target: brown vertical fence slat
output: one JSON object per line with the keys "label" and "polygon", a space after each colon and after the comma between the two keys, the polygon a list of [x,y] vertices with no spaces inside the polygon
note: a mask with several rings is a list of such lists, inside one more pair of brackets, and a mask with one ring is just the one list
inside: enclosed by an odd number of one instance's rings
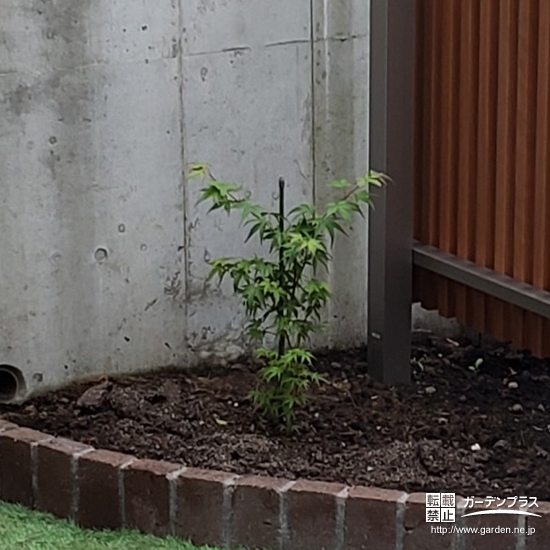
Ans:
{"label": "brown vertical fence slat", "polygon": [[533,221],[534,161],[536,126],[536,91],[537,69],[537,36],[538,0],[524,0],[519,3],[518,59],[517,66],[518,87],[516,139],[517,154],[515,196],[516,207],[514,221],[514,278],[530,283],[532,282]]}
{"label": "brown vertical fence slat", "polygon": [[429,244],[439,246],[439,190],[438,186],[440,163],[440,142],[441,120],[440,116],[441,110],[440,106],[441,100],[441,80],[440,76],[442,72],[440,48],[443,31],[442,26],[443,2],[424,2],[431,5],[428,14],[431,20],[430,63],[430,124],[428,129],[429,133],[429,153],[430,157],[428,183],[429,187],[428,200],[428,209],[425,213],[428,217],[429,231],[427,236]]}
{"label": "brown vertical fence slat", "polygon": [[[462,0],[461,7],[460,66],[459,83],[459,102],[458,181],[467,182],[475,181],[477,166],[476,127],[478,108],[477,94],[479,81],[476,61],[479,54],[479,0]],[[469,260],[474,260],[475,248],[475,187],[471,185],[456,185],[458,194],[457,245],[457,256]]]}
{"label": "brown vertical fence slat", "polygon": [[518,0],[501,0],[500,9],[498,75],[497,128],[497,156],[496,177],[497,181],[495,205],[496,210],[495,245],[495,253],[494,270],[509,276],[513,276],[513,244],[514,234],[512,221],[514,214],[515,149],[517,85],[516,70],[517,66],[518,8]]}
{"label": "brown vertical fence slat", "polygon": [[550,246],[545,236],[550,234],[550,100],[550,2],[544,1],[540,3],[539,24],[537,98],[536,149],[534,199],[535,210],[534,215],[534,248],[533,285],[541,289],[550,288]]}
{"label": "brown vertical fence slat", "polygon": [[422,183],[429,179],[431,162],[430,148],[431,100],[431,78],[432,28],[432,4],[423,0],[418,0],[417,4],[421,13],[417,19],[418,39],[418,48],[419,56],[417,60],[417,74],[421,75],[417,80],[417,103],[419,107],[416,122],[417,129],[422,136],[416,150],[416,168],[421,177],[416,178],[415,203],[415,234],[428,236],[430,231],[430,217],[426,214],[424,206],[429,204],[430,199],[429,186]]}
{"label": "brown vertical fence slat", "polygon": [[[494,235],[492,219],[494,215],[494,198],[496,167],[496,135],[494,131],[496,116],[496,100],[497,84],[494,70],[497,60],[498,0],[485,0],[480,2],[479,55],[477,66],[479,77],[478,95],[477,140],[477,151],[478,167],[476,180],[476,236],[475,261],[481,266],[492,267],[493,261]],[[486,310],[484,297],[479,295],[473,313],[473,325],[481,331],[485,330]]]}
{"label": "brown vertical fence slat", "polygon": [[[460,4],[460,34],[458,100],[459,105],[458,136],[458,167],[457,171],[458,181],[472,181],[476,179],[477,165],[477,149],[476,144],[478,103],[477,98],[479,80],[476,61],[479,54],[479,0],[463,0]],[[457,192],[457,234],[456,253],[459,257],[473,261],[475,252],[475,209],[476,199],[475,188],[471,185],[458,185],[454,182]],[[461,285],[453,285],[455,301],[452,311],[457,318],[465,321],[468,307],[468,296],[467,289]]]}
{"label": "brown vertical fence slat", "polygon": [[530,312],[526,312],[526,316],[525,325],[526,331],[524,335],[525,347],[532,349],[542,349],[542,341],[543,319],[540,317]]}
{"label": "brown vertical fence slat", "polygon": [[[509,321],[505,323],[503,335],[502,340],[514,342],[514,324]],[[518,314],[517,308],[510,304],[505,304],[505,311],[506,319],[510,320],[511,319],[515,319]],[[521,314],[521,311],[519,311],[519,314]]]}
{"label": "brown vertical fence slat", "polygon": [[493,318],[489,320],[489,326],[494,337],[503,340],[503,336],[505,329],[505,320],[506,310],[504,302],[501,301],[489,295],[487,306],[489,311]]}
{"label": "brown vertical fence slat", "polygon": [[[534,191],[533,246],[533,277],[532,282],[534,286],[541,289],[548,288],[549,284],[549,272],[550,254],[547,239],[539,237],[550,234],[550,195],[549,191],[550,179],[550,30],[550,2],[541,2],[539,6],[538,21],[538,56],[536,102],[535,168]],[[545,336],[546,320],[534,315],[530,315],[532,320],[529,334],[530,348],[537,350],[544,350],[547,338]]]}
{"label": "brown vertical fence slat", "polygon": [[[533,282],[533,219],[534,175],[536,124],[536,92],[537,70],[537,36],[538,0],[523,0],[519,2],[518,19],[518,48],[517,71],[518,82],[516,138],[516,160],[515,197],[513,278],[529,283]],[[522,342],[525,346],[529,346],[529,314],[517,310],[515,323],[513,341]]]}
{"label": "brown vertical fence slat", "polygon": [[441,167],[439,183],[440,197],[439,247],[447,252],[456,253],[457,220],[457,210],[456,203],[457,187],[455,183],[458,166],[458,158],[456,154],[458,143],[457,125],[458,121],[458,102],[459,82],[458,77],[460,46],[459,38],[460,26],[460,0],[447,0],[443,3],[443,24],[446,31],[442,38],[440,47],[442,68],[447,74],[447,78],[442,80],[441,91]]}
{"label": "brown vertical fence slat", "polygon": [[[550,0],[418,0],[417,124],[415,202],[415,239],[550,292]],[[550,355],[550,321],[534,314],[420,268],[415,268],[415,297],[430,309],[438,309],[443,315],[456,317],[465,324],[544,355]]]}
{"label": "brown vertical fence slat", "polygon": [[478,170],[476,183],[477,193],[476,240],[475,261],[480,265],[492,268],[494,253],[494,234],[491,222],[494,212],[494,193],[496,170],[496,134],[495,130],[496,114],[497,82],[495,68],[497,64],[498,12],[499,0],[482,0],[480,4],[480,47],[478,64],[479,76],[479,100],[478,123]]}
{"label": "brown vertical fence slat", "polygon": [[[444,5],[445,27],[447,31],[442,38],[442,67],[448,71],[448,78],[444,80],[442,87],[442,110],[441,119],[443,130],[441,144],[441,167],[440,180],[441,196],[440,213],[441,217],[439,247],[456,255],[457,247],[457,187],[455,183],[458,170],[458,134],[459,92],[460,36],[461,17],[460,10],[460,0],[448,0]],[[454,311],[456,304],[456,295],[452,285],[443,280],[440,284],[441,292],[445,299],[443,306],[447,311]]]}
{"label": "brown vertical fence slat", "polygon": [[[416,45],[416,63],[415,74],[423,77],[415,79],[415,102],[416,106],[415,119],[415,142],[414,146],[415,168],[416,173],[420,175],[415,181],[415,190],[413,198],[414,202],[414,212],[418,211],[424,198],[422,187],[417,189],[418,183],[424,175],[423,157],[424,145],[425,123],[426,117],[425,113],[426,105],[424,99],[425,93],[425,89],[424,58],[426,54],[426,46],[423,37],[429,36],[429,30],[425,24],[426,18],[424,4],[422,0],[417,0],[416,5],[417,16],[416,23],[416,36],[418,37]],[[413,229],[415,235],[423,233],[422,221],[424,220],[419,216],[414,216],[414,222]]]}

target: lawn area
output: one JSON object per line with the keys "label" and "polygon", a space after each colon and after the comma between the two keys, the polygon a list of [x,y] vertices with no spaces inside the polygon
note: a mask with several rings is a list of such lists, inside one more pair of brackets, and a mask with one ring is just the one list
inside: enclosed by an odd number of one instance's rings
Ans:
{"label": "lawn area", "polygon": [[[172,538],[162,539],[133,532],[125,531],[112,532],[108,531],[93,531],[83,530],[66,521],[59,520],[49,515],[27,510],[21,506],[5,504],[0,502],[0,550],[201,550],[195,546]],[[207,550],[205,546],[202,550]]]}

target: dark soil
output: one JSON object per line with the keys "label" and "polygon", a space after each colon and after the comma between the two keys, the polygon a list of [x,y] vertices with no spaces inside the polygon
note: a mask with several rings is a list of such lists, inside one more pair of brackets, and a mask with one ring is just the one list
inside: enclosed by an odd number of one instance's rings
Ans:
{"label": "dark soil", "polygon": [[274,426],[264,426],[246,395],[255,387],[254,365],[243,362],[231,366],[122,378],[75,386],[31,400],[20,407],[6,406],[0,408],[1,415],[19,424],[100,447],[144,457],[174,461],[190,466],[294,478],[320,479],[414,491],[455,492],[464,496],[525,495],[550,501],[550,363],[500,344],[475,345],[463,339],[459,342],[416,333],[413,355],[414,383],[409,387],[383,387],[372,382],[367,374],[365,349],[318,355],[317,369],[326,374],[330,382],[315,391],[307,408],[297,414],[297,432],[291,435],[278,432]]}

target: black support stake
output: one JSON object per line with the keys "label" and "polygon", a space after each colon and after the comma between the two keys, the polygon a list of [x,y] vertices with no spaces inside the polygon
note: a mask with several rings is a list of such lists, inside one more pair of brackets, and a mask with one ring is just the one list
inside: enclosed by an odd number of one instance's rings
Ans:
{"label": "black support stake", "polygon": [[[282,235],[284,231],[285,199],[284,193],[285,191],[285,181],[281,176],[279,179],[279,227],[280,237],[282,240]],[[281,288],[283,285],[283,270],[284,266],[283,261],[283,250],[281,246],[279,248],[279,275],[281,282]],[[280,358],[284,354],[285,342],[285,335],[283,334],[279,337],[278,348],[278,353]]]}
{"label": "black support stake", "polygon": [[375,208],[369,214],[368,324],[368,372],[374,379],[389,384],[410,382],[412,279],[412,206],[414,133],[415,4],[414,0],[372,0],[371,8],[370,163],[372,169],[386,173],[393,180],[383,189],[377,191],[374,201]]}

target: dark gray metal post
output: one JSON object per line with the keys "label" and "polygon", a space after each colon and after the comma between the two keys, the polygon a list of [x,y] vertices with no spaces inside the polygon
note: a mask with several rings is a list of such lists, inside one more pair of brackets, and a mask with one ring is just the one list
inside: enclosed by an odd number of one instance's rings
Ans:
{"label": "dark gray metal post", "polygon": [[377,192],[374,209],[369,215],[368,328],[368,371],[373,378],[388,384],[410,382],[412,279],[412,245],[414,124],[415,22],[415,0],[371,0],[370,165],[372,169],[386,173],[392,180],[384,189]]}

